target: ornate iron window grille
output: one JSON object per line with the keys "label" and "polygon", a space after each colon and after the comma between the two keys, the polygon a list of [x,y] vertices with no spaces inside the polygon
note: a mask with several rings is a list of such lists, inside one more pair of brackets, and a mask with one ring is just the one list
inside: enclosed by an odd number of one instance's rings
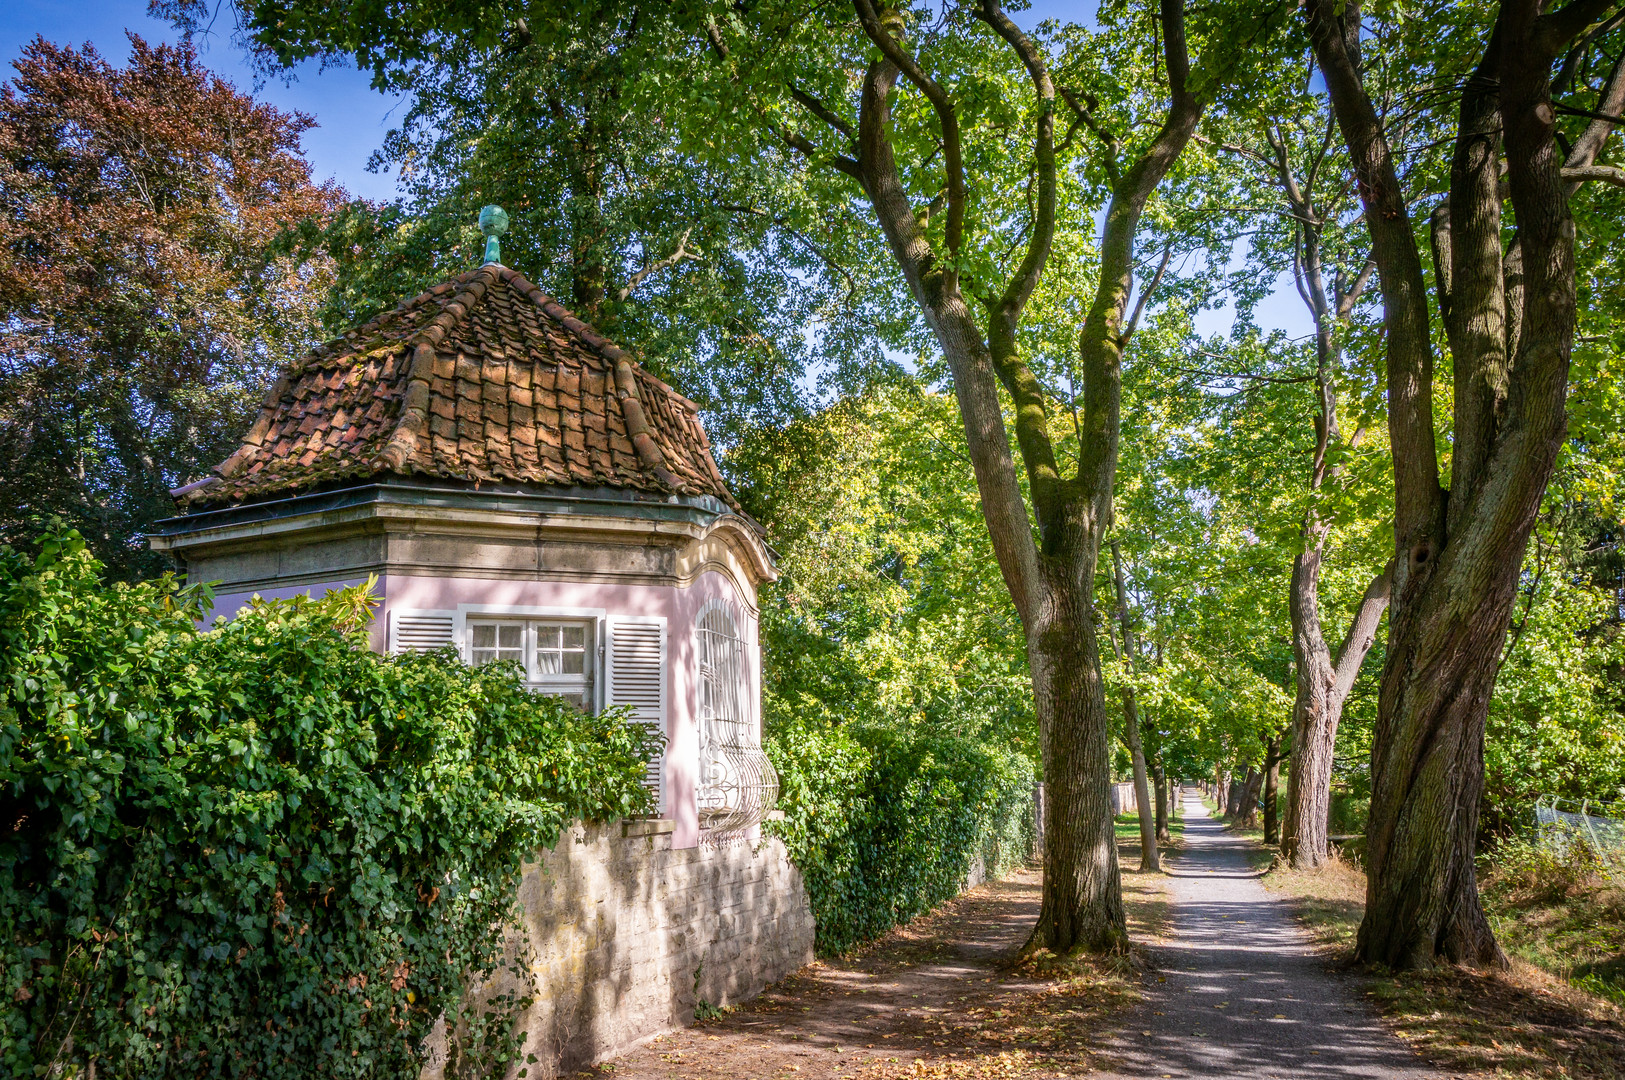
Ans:
{"label": "ornate iron window grille", "polygon": [[726,607],[717,606],[703,612],[695,628],[699,666],[699,713],[700,775],[698,807],[702,828],[715,834],[736,832],[760,823],[775,804],[779,788],[778,777],[762,748],[748,709],[749,675],[746,651],[737,629],[739,623]]}

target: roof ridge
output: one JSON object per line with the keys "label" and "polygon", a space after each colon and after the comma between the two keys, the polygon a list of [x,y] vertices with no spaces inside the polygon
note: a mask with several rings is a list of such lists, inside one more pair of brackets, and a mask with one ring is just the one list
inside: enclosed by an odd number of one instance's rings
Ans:
{"label": "roof ridge", "polygon": [[400,471],[417,448],[418,441],[427,425],[430,388],[437,345],[444,341],[452,328],[464,319],[498,277],[495,268],[499,264],[489,264],[478,269],[433,318],[406,339],[412,342],[410,363],[405,377],[401,408],[395,428],[378,457],[393,470]]}
{"label": "roof ridge", "polygon": [[688,486],[668,469],[664,454],[652,436],[637,383],[638,373],[653,379],[632,356],[615,345],[569,311],[518,272],[499,264],[491,264],[498,267],[498,276],[508,285],[535,304],[551,319],[573,332],[578,338],[613,364],[617,394],[626,424],[628,436],[639,457],[661,481],[677,492],[685,492]]}

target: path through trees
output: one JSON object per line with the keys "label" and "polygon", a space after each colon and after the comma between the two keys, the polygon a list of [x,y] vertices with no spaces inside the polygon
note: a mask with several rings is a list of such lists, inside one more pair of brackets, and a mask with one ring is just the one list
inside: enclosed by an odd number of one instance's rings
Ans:
{"label": "path through trees", "polygon": [[1030,871],[978,889],[899,930],[854,959],[815,964],[738,1011],[661,1038],[600,1069],[622,1080],[691,1080],[704,1077],[881,1080],[906,1077],[999,1077],[1026,1080],[1066,1076],[1239,1078],[1304,1076],[1418,1080],[1436,1075],[1379,1023],[1352,981],[1329,971],[1284,903],[1259,884],[1258,847],[1209,818],[1194,795],[1185,802],[1185,848],[1171,862],[1171,877],[1124,872],[1126,905],[1136,940],[1149,940],[1153,968],[1139,975],[1125,965],[1120,975],[1092,965],[1071,976],[1010,965],[1039,911],[1039,877]]}

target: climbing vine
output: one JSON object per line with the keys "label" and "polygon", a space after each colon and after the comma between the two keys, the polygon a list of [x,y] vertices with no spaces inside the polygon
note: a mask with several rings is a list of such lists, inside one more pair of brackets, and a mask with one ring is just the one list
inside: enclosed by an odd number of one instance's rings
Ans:
{"label": "climbing vine", "polygon": [[591,717],[524,689],[511,669],[470,669],[443,655],[378,656],[365,646],[371,602],[361,587],[310,600],[257,603],[231,621],[200,629],[210,596],[169,579],[109,586],[75,534],[47,540],[34,560],[0,548],[0,1069],[8,1075],[71,1075],[94,1063],[97,1077],[396,1077],[416,1074],[432,1024],[445,1015],[459,1071],[508,1070],[515,1052],[512,997],[467,1003],[503,961],[503,928],[526,857],[574,818],[611,819],[646,809],[642,777],[647,735],[613,715]]}

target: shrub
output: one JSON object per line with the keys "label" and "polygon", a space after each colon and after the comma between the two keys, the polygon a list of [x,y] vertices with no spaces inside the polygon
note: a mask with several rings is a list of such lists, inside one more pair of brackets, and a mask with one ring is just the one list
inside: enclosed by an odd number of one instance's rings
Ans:
{"label": "shrub", "polygon": [[1486,857],[1486,863],[1498,885],[1529,894],[1547,903],[1560,903],[1571,894],[1613,877],[1618,869],[1613,853],[1600,853],[1581,832],[1575,831],[1565,834],[1550,830],[1544,835],[1501,840]]}
{"label": "shrub", "polygon": [[[643,810],[644,729],[609,716],[589,717],[524,689],[511,669],[468,669],[447,656],[382,657],[366,649],[363,627],[371,611],[364,589],[255,606],[210,630],[196,626],[209,595],[170,580],[107,586],[76,536],[46,541],[35,561],[0,548],[0,1057],[9,1075],[67,1075],[94,1061],[98,1077],[346,1077],[415,1075],[428,1029],[443,1014],[456,1032],[481,1028],[463,1003],[497,966],[523,860],[574,818],[611,818]],[[499,1071],[511,1049],[500,1001],[485,1010],[498,1039],[484,1050]]]}
{"label": "shrub", "polygon": [[802,873],[817,924],[817,949],[826,956],[877,936],[960,892],[977,859],[988,877],[1001,875],[1023,861],[1032,845],[1033,768],[1025,757],[959,737],[930,735],[871,726],[846,727],[792,722],[770,732],[767,750],[780,777],[785,822],[770,827],[785,841],[790,857]]}

